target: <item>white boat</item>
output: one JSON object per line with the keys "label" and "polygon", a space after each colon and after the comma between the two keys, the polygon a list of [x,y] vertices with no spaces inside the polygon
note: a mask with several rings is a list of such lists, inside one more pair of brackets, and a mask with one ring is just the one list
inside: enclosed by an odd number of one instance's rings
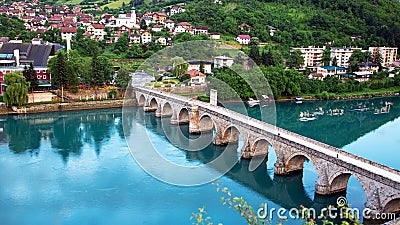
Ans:
{"label": "white boat", "polygon": [[247,104],[250,106],[248,107],[253,107],[260,104],[260,101],[258,100],[254,100],[253,98],[249,98],[249,101],[248,99]]}
{"label": "white boat", "polygon": [[324,115],[324,112],[322,108],[321,107],[319,108],[314,112],[312,113],[315,115]]}
{"label": "white boat", "polygon": [[298,96],[295,98],[295,102],[298,104],[302,103],[304,99],[302,98],[304,97]]}
{"label": "white boat", "polygon": [[302,122],[312,121],[316,119],[316,117],[302,117],[298,120]]}
{"label": "white boat", "polygon": [[387,102],[386,100],[385,104],[386,106],[390,105],[394,105],[393,104],[392,102]]}
{"label": "white boat", "polygon": [[315,115],[313,113],[305,112],[300,112],[299,119],[299,121],[304,122],[311,121],[316,119]]}

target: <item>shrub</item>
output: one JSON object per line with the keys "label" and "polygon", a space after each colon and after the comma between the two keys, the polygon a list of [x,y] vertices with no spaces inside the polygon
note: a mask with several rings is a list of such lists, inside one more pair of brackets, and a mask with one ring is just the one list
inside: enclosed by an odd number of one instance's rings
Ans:
{"label": "shrub", "polygon": [[115,98],[117,94],[116,90],[112,90],[108,93],[108,97],[113,99],[114,98]]}
{"label": "shrub", "polygon": [[74,86],[69,89],[71,93],[76,93],[74,94],[78,93],[79,89],[78,86]]}
{"label": "shrub", "polygon": [[210,97],[208,96],[198,96],[198,98],[197,99],[201,101],[208,102],[210,101]]}

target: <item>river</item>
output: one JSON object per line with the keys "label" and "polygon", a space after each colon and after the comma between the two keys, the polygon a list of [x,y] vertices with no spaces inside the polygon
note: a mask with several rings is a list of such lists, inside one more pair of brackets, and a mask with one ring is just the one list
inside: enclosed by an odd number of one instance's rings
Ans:
{"label": "river", "polygon": [[[174,186],[157,180],[142,170],[132,157],[125,140],[122,125],[122,114],[120,109],[99,110],[37,114],[35,115],[4,116],[0,118],[0,224],[191,224],[190,215],[200,207],[205,206],[214,223],[233,224],[246,224],[237,213],[220,202],[221,193],[216,191],[216,186],[211,184],[189,187]],[[277,125],[284,128],[400,170],[400,163],[394,156],[398,150],[400,122],[400,97],[366,100],[326,101],[309,101],[299,104],[292,102],[276,102]],[[314,186],[316,176],[312,163],[306,163],[303,173],[287,177],[273,176],[274,153],[270,150],[267,162],[252,172],[247,171],[248,161],[242,160],[229,172],[220,178],[222,185],[228,187],[233,195],[244,197],[256,210],[262,203],[267,203],[269,208],[305,206],[319,208],[335,203],[338,196],[326,197],[314,196]],[[211,145],[199,152],[186,152],[176,147],[180,139],[170,141],[164,134],[165,130],[179,130],[189,137],[187,125],[165,127],[169,119],[156,119],[153,113],[144,114],[142,109],[134,108],[135,116],[131,117],[130,135],[140,135],[136,132],[145,132],[151,136],[153,145],[168,159],[181,165],[200,165],[215,158],[224,148]],[[362,208],[366,198],[361,186],[355,178],[351,177],[346,197],[353,207]],[[313,111],[318,108],[328,109],[344,109],[343,115],[330,116],[326,114],[319,116],[314,121],[302,122],[298,120],[300,112]],[[375,114],[371,111],[360,112],[354,109],[361,107],[382,108],[387,100],[393,103],[389,113]],[[248,108],[249,116],[260,118],[260,110],[267,114],[272,109],[268,107]],[[225,106],[232,109],[238,108],[237,103],[230,103]],[[290,220],[284,224],[300,224],[299,220]],[[212,132],[204,138],[212,139]]]}

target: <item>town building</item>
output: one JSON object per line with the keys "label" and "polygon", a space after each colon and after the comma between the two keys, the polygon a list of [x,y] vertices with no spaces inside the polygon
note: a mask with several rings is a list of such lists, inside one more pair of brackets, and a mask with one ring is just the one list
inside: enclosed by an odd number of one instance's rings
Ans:
{"label": "town building", "polygon": [[332,66],[319,66],[321,67],[317,67],[317,71],[316,72],[317,74],[321,74],[323,77],[324,78],[328,76],[345,76],[347,72],[347,70],[346,69],[342,67]]}
{"label": "town building", "polygon": [[300,50],[304,59],[303,69],[304,68],[313,68],[324,65],[323,64],[322,61],[323,53],[326,47],[325,46],[321,47],[313,46],[310,46],[306,47],[294,47],[290,49],[290,51],[291,55],[295,50]]}
{"label": "town building", "polygon": [[198,35],[203,34],[207,35],[208,33],[208,27],[206,26],[195,26],[194,31],[194,35]]}
{"label": "town building", "polygon": [[398,48],[396,47],[369,47],[369,51],[371,52],[373,58],[377,57],[378,53],[380,54],[382,61],[382,66],[385,67],[389,67],[396,60]]}
{"label": "town building", "polygon": [[362,50],[362,48],[354,47],[331,47],[331,57],[332,61],[336,61],[336,65],[340,67],[343,67],[348,68],[350,65],[350,58],[354,51],[357,50]]}
{"label": "town building", "polygon": [[368,71],[373,73],[374,72],[378,72],[379,70],[379,65],[375,63],[369,62],[362,62],[364,63],[359,63],[359,71]]}
{"label": "town building", "polygon": [[234,61],[234,59],[230,57],[226,56],[218,56],[214,58],[214,68],[231,67],[233,65]]}
{"label": "town building", "polygon": [[[201,65],[202,62],[200,61],[191,61],[190,63],[189,61],[188,71],[193,70],[193,69],[198,71],[202,70],[200,69]],[[210,62],[204,61],[203,64],[204,69],[204,73],[209,74],[211,74],[212,69],[211,66],[212,63]]]}
{"label": "town building", "polygon": [[206,75],[195,69],[193,69],[188,71],[184,74],[189,74],[190,76],[190,83],[193,84],[197,85],[201,84],[200,85],[205,83],[205,81]]}
{"label": "town building", "polygon": [[92,24],[87,27],[87,32],[91,35],[91,39],[98,40],[96,41],[104,40],[106,33],[104,29],[104,25],[102,24]]}
{"label": "town building", "polygon": [[115,21],[117,27],[123,26],[124,25],[128,27],[128,28],[132,28],[136,26],[137,26],[136,12],[134,7],[132,7],[131,12],[127,14],[119,14]]}
{"label": "town building", "polygon": [[148,31],[146,31],[142,33],[141,36],[141,40],[142,44],[146,44],[151,42],[152,40],[152,34]]}
{"label": "town building", "polygon": [[53,44],[44,44],[36,39],[31,43],[25,43],[19,42],[15,43],[11,42],[5,43],[2,46],[0,50],[0,76],[2,77],[6,74],[12,72],[19,71],[23,71],[25,66],[29,66],[30,63],[32,63],[36,72],[39,83],[39,86],[50,86],[51,77],[47,70],[48,70],[47,65],[49,59],[56,54],[56,51],[62,46]]}
{"label": "town building", "polygon": [[79,30],[75,27],[61,27],[60,30],[62,40],[67,40],[67,38],[72,39],[72,37],[76,35],[78,31]]}
{"label": "town building", "polygon": [[248,45],[250,41],[251,38],[250,35],[238,35],[235,39],[237,42],[243,45]]}

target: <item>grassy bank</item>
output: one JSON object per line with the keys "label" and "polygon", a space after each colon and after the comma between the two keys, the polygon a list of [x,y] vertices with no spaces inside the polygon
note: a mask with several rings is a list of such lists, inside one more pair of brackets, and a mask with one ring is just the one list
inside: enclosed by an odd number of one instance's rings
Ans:
{"label": "grassy bank", "polygon": [[395,95],[400,93],[400,86],[395,86],[397,87],[393,87],[375,90],[370,90],[372,89],[356,92],[336,93],[332,93],[324,92],[317,94],[313,94],[309,95],[305,94],[302,96],[307,99],[339,99],[360,98],[372,97],[383,96],[388,96]]}

